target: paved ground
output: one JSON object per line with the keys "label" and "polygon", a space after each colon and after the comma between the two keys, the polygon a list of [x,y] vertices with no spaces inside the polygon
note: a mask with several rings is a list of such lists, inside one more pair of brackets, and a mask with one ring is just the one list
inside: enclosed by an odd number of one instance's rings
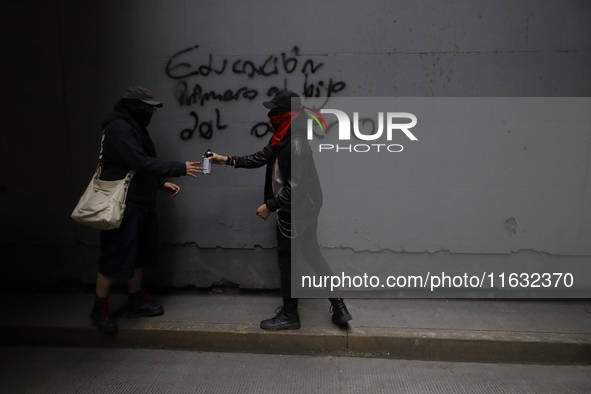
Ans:
{"label": "paved ground", "polygon": [[120,328],[116,336],[101,335],[90,324],[88,317],[93,299],[93,294],[36,294],[22,293],[2,295],[11,301],[3,306],[3,317],[0,321],[0,344],[48,346],[110,347],[260,353],[373,357],[438,361],[451,361],[591,365],[591,301],[503,300],[444,300],[366,299],[346,300],[354,319],[346,327],[338,327],[331,323],[328,300],[301,300],[300,313],[303,329],[287,332],[270,332],[259,329],[260,320],[271,317],[280,297],[265,295],[174,295],[155,297],[166,309],[165,315],[153,318],[129,319],[125,317],[126,295],[116,294],[111,297]]}
{"label": "paved ground", "polygon": [[558,393],[591,393],[591,366],[504,365],[500,364],[432,362],[321,356],[271,355],[194,352],[168,350],[20,347],[0,347],[0,393],[13,394],[123,393],[127,394],[172,393],[409,393],[468,393],[472,394],[503,393]]}
{"label": "paved ground", "polygon": [[[553,333],[591,333],[591,300],[489,300],[467,299],[460,300],[432,299],[351,299],[345,301],[353,316],[352,327],[412,328],[421,329],[448,329]],[[166,308],[166,314],[149,320],[153,321],[204,322],[258,325],[260,321],[271,316],[281,302],[278,296],[207,294],[181,295],[155,296],[152,298]],[[3,298],[12,300],[2,307],[6,317],[1,322],[38,324],[44,321],[73,326],[87,323],[94,296],[90,294],[25,294],[3,294]],[[299,311],[303,327],[318,326],[332,327],[329,310],[330,303],[323,299],[301,299]],[[114,311],[122,323],[126,323],[125,312],[127,300],[124,294],[113,294],[111,298]]]}

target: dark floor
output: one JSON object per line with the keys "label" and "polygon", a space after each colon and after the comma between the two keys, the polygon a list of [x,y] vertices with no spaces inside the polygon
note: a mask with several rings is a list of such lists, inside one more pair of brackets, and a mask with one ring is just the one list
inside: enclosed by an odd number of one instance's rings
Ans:
{"label": "dark floor", "polygon": [[466,393],[475,394],[498,393],[557,393],[591,393],[591,366],[554,366],[432,362],[322,356],[272,355],[217,353],[161,350],[22,347],[0,347],[0,393],[12,394],[29,393],[58,394],[115,393],[274,393]]}

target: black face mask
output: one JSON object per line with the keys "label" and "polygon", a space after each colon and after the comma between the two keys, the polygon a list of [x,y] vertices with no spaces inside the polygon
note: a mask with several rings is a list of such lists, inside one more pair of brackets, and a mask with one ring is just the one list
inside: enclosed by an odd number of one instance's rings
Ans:
{"label": "black face mask", "polygon": [[142,127],[146,128],[150,123],[153,113],[147,111],[143,109],[137,109],[130,111],[130,113],[134,120]]}
{"label": "black face mask", "polygon": [[154,113],[153,111],[149,111],[145,108],[139,108],[135,107],[137,108],[129,108],[128,111],[132,118],[142,127],[148,127],[152,118],[152,116]]}

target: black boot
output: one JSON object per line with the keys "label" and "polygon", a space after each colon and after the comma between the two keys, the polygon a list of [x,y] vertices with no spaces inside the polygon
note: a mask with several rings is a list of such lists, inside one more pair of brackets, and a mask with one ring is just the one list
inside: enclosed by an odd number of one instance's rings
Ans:
{"label": "black boot", "polygon": [[128,294],[129,303],[128,316],[130,318],[147,317],[151,317],[160,315],[164,314],[164,308],[159,305],[154,305],[150,304],[147,300],[147,295],[140,291]]}
{"label": "black boot", "polygon": [[330,298],[331,306],[329,310],[332,314],[332,318],[331,319],[334,324],[342,325],[351,320],[352,320],[352,316],[348,311],[345,304],[344,305],[343,299],[337,298],[339,299]]}
{"label": "black boot", "polygon": [[118,330],[118,326],[113,318],[110,313],[109,306],[110,301],[108,297],[104,298],[101,298],[97,296],[94,303],[90,316],[92,322],[99,330],[110,333],[114,333]]}
{"label": "black boot", "polygon": [[276,316],[273,318],[262,321],[260,324],[261,329],[273,331],[280,330],[292,330],[299,329],[301,326],[297,309],[298,307],[297,303],[295,304],[284,304],[284,305],[277,308],[275,312]]}

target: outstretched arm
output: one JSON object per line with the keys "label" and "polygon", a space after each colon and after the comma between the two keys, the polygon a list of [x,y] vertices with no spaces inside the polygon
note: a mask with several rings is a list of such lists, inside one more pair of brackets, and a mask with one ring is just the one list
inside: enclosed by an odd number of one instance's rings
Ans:
{"label": "outstretched arm", "polygon": [[173,177],[177,177],[185,175],[195,176],[195,174],[201,172],[201,168],[196,166],[200,162],[181,162],[164,160],[148,155],[134,131],[129,126],[118,124],[111,127],[107,126],[105,132],[110,142],[122,161],[127,165],[129,169],[143,174],[147,174],[158,178]]}
{"label": "outstretched arm", "polygon": [[263,166],[267,164],[269,159],[262,150],[250,155],[237,157],[235,156],[225,156],[219,155],[215,153],[209,158],[211,163],[218,165],[230,165],[236,168],[258,168]]}

